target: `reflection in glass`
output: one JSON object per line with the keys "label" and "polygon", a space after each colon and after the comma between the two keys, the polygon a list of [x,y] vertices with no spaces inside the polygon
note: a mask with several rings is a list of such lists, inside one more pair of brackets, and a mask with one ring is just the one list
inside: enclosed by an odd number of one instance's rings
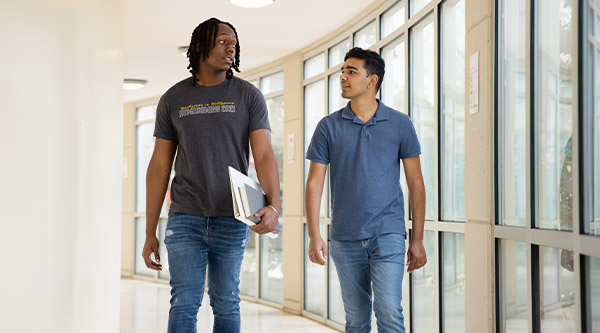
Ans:
{"label": "reflection in glass", "polygon": [[586,316],[588,319],[588,331],[592,332],[596,332],[600,331],[600,258],[586,257],[587,263],[587,269],[586,280],[588,284],[587,287],[587,294],[586,305],[587,303]]}
{"label": "reflection in glass", "polygon": [[304,61],[304,79],[307,79],[321,73],[325,70],[325,56],[324,52],[322,52]]}
{"label": "reflection in glass", "polygon": [[540,308],[541,332],[548,332],[552,331],[563,332],[575,332],[575,320],[576,316],[575,309],[575,279],[573,259],[573,255],[571,251],[555,248],[539,246],[540,277]]}
{"label": "reflection in glass", "polygon": [[583,85],[579,87],[583,92],[584,99],[583,114],[584,149],[587,149],[583,154],[585,172],[583,178],[594,181],[584,182],[585,199],[584,222],[584,232],[593,235],[600,235],[600,0],[583,1],[583,39]]}
{"label": "reflection in glass", "polygon": [[341,93],[340,83],[340,79],[341,71],[336,72],[336,73],[329,75],[328,82],[329,87],[328,91],[329,95],[329,108],[328,112],[332,113],[341,109],[345,107],[349,100],[342,98]]}
{"label": "reflection in glass", "polygon": [[399,37],[385,47],[381,51],[381,55],[385,62],[387,75],[385,75],[381,87],[381,99],[385,105],[401,112],[406,113],[404,104],[405,100],[405,43],[403,37]]}
{"label": "reflection in glass", "polygon": [[437,312],[436,307],[435,290],[436,288],[434,280],[435,270],[435,236],[433,231],[424,230],[423,244],[427,255],[427,263],[424,267],[412,272],[412,286],[413,290],[412,297],[412,316],[411,327],[413,332],[433,332],[437,331],[436,322],[436,316]]}
{"label": "reflection in glass", "polygon": [[257,297],[256,283],[257,279],[257,265],[258,267],[257,258],[257,249],[256,244],[257,234],[253,232],[249,232],[248,244],[245,250],[240,273],[240,283],[239,288],[241,294],[253,297]]}
{"label": "reflection in glass", "polygon": [[411,0],[409,1],[410,9],[410,17],[412,17],[428,4],[431,0]]}
{"label": "reflection in glass", "polygon": [[135,234],[134,267],[134,274],[136,275],[150,277],[155,277],[154,271],[147,268],[143,259],[142,256],[143,247],[145,242],[145,238],[146,222],[144,217],[135,218]]}
{"label": "reflection in glass", "polygon": [[[311,262],[308,257],[308,252],[310,239],[308,235],[308,229],[306,225],[304,225],[305,232],[304,253],[304,301],[304,308],[308,311],[323,316],[325,315],[325,296],[326,266],[322,266]],[[319,229],[321,236],[324,240],[327,240],[326,229],[326,225],[320,224]]]}
{"label": "reflection in glass", "polygon": [[328,65],[328,69],[335,66],[340,65],[344,62],[344,58],[346,53],[350,48],[350,40],[347,38],[337,44],[329,48],[328,57],[329,62]]}
{"label": "reflection in glass", "polygon": [[465,332],[465,255],[464,246],[465,248],[464,234],[446,232],[441,233],[442,239],[442,279],[443,283],[442,294],[442,309],[443,319],[442,317],[443,332]]}
{"label": "reflection in glass", "polygon": [[[325,115],[325,84],[324,80],[320,80],[306,86],[305,85],[304,98],[304,132],[305,143],[304,146],[304,153],[306,150],[310,144],[314,131],[318,123]],[[324,189],[321,202],[320,215],[322,217],[326,216],[327,208],[327,193]],[[306,184],[311,160],[305,159],[305,167],[304,184]]]}
{"label": "reflection in glass", "polygon": [[499,69],[498,74],[499,98],[498,109],[500,130],[501,178],[501,224],[516,226],[525,226],[527,210],[527,161],[526,154],[527,140],[526,133],[528,108],[526,95],[528,91],[526,80],[527,48],[526,44],[527,40],[526,35],[528,21],[526,13],[526,2],[518,0],[505,0],[500,2],[501,6],[499,51],[498,62]]}
{"label": "reflection in glass", "polygon": [[538,48],[539,78],[539,111],[537,143],[538,155],[537,171],[539,175],[538,187],[539,201],[538,211],[540,228],[567,230],[572,230],[573,226],[572,199],[573,193],[572,174],[573,92],[572,84],[576,79],[576,71],[574,55],[572,50],[573,40],[573,29],[577,29],[573,16],[573,7],[570,0],[545,0],[543,6],[539,6],[539,43]]}
{"label": "reflection in glass", "polygon": [[527,299],[528,295],[527,274],[527,252],[525,243],[502,239],[500,243],[500,270],[497,274],[501,274],[500,281],[499,291],[502,303],[501,306],[501,320],[502,332],[513,333],[528,331],[528,310]]}
{"label": "reflection in glass", "polygon": [[395,30],[400,27],[405,23],[405,1],[400,1],[390,8],[384,13],[382,14],[380,19],[381,23],[381,40],[387,36]]}
{"label": "reflection in glass", "polygon": [[[282,237],[281,236],[274,239],[261,235],[260,240],[261,244],[260,249],[260,298],[277,303],[281,304],[283,299],[282,294],[282,281],[283,277],[282,270]],[[279,221],[282,225],[281,235],[283,233],[283,221]]]}
{"label": "reflection in glass", "polygon": [[341,289],[334,262],[328,257],[328,300],[329,302],[328,307],[328,311],[329,319],[333,321],[343,325],[345,322],[345,315],[341,293]]}
{"label": "reflection in glass", "polygon": [[411,115],[421,146],[421,163],[426,192],[426,219],[431,220],[435,219],[434,190],[434,173],[435,131],[436,127],[434,102],[435,96],[434,57],[434,26],[433,15],[430,15],[411,30],[411,83],[412,87],[411,92]]}
{"label": "reflection in glass", "polygon": [[260,89],[263,94],[267,94],[278,91],[282,91],[284,86],[284,76],[283,71],[260,78],[260,85],[261,85]]}
{"label": "reflection in glass", "polygon": [[165,239],[165,233],[167,226],[168,219],[164,218],[160,218],[158,226],[158,237],[160,246],[159,247],[159,254],[161,261],[162,266],[162,270],[158,272],[159,279],[165,280],[169,281],[170,277],[170,274],[168,260],[168,255],[164,241]]}
{"label": "reflection in glass", "polygon": [[465,0],[444,2],[442,9],[442,57],[441,99],[442,145],[441,154],[442,164],[441,168],[442,172],[442,220],[449,221],[465,221],[464,183],[465,169],[465,40]]}
{"label": "reflection in glass", "polygon": [[[283,171],[284,149],[284,99],[283,95],[267,99],[266,100],[269,116],[269,120],[271,127],[271,140],[272,146],[276,159],[280,183],[280,200],[283,204]],[[283,210],[280,215],[283,215]]]}
{"label": "reflection in glass", "polygon": [[376,24],[375,19],[368,24],[364,27],[354,33],[354,47],[360,47],[366,49],[375,44],[376,40]]}

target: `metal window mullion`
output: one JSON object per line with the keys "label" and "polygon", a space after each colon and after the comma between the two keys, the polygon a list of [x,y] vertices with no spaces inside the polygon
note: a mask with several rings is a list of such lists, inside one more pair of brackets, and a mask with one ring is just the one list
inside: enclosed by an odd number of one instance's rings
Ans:
{"label": "metal window mullion", "polygon": [[536,46],[537,38],[536,0],[529,0],[526,6],[526,15],[529,19],[528,30],[526,34],[529,42],[525,44],[529,47],[528,53],[529,59],[528,77],[530,82],[527,86],[529,99],[528,126],[530,133],[527,137],[529,142],[527,144],[529,159],[528,175],[530,180],[527,184],[529,188],[527,189],[529,201],[529,205],[527,210],[528,220],[525,226],[528,238],[527,243],[528,256],[527,254],[528,284],[529,295],[528,300],[528,319],[530,332],[540,332],[541,325],[540,320],[540,281],[539,248],[531,243],[532,239],[532,230],[537,224],[537,189],[537,151],[536,147],[537,123],[537,90],[535,86],[537,71],[537,50]]}

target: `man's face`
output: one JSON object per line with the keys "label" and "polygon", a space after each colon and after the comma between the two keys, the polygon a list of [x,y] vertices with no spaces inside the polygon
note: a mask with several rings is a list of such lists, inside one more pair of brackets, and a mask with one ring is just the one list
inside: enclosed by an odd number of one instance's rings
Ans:
{"label": "man's face", "polygon": [[210,51],[209,56],[203,63],[216,71],[225,71],[229,70],[235,60],[235,56],[237,40],[233,31],[227,24],[219,24],[217,35],[215,41],[215,47]]}
{"label": "man's face", "polygon": [[353,58],[348,58],[344,63],[341,69],[340,81],[342,92],[342,97],[344,98],[351,99],[362,95],[367,92],[367,90],[373,86],[374,76],[376,80],[376,75],[369,75],[364,67],[364,60]]}

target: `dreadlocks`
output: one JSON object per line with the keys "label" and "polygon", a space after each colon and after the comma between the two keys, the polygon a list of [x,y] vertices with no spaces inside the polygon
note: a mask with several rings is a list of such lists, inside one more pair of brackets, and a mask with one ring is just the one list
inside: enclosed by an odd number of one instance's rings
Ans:
{"label": "dreadlocks", "polygon": [[192,34],[191,41],[187,52],[187,56],[189,59],[189,64],[187,68],[194,79],[194,86],[198,80],[196,76],[198,71],[199,61],[205,61],[209,56],[210,52],[214,47],[219,24],[225,24],[232,29],[238,42],[235,46],[235,58],[233,63],[226,73],[227,80],[233,76],[233,68],[239,73],[239,59],[240,49],[238,35],[233,25],[228,22],[224,22],[214,17],[203,22],[196,27]]}

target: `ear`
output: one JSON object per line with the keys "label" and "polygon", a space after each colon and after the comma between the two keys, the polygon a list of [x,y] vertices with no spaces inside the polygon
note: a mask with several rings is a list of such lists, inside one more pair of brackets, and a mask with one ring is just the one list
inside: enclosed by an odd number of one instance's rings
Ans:
{"label": "ear", "polygon": [[378,84],[377,83],[379,80],[378,76],[375,74],[371,74],[369,77],[369,81],[368,86],[369,88],[374,87]]}

